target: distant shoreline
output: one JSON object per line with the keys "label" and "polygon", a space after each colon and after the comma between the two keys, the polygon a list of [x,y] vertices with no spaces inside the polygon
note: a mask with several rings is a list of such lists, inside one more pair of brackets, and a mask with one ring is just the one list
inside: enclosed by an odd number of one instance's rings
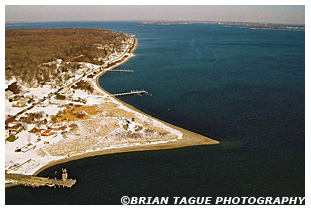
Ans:
{"label": "distant shoreline", "polygon": [[[53,161],[45,165],[37,170],[33,175],[37,175],[44,170],[53,166],[75,160],[91,157],[109,154],[123,153],[126,152],[140,151],[157,150],[170,149],[190,146],[201,145],[218,144],[219,142],[215,140],[209,138],[190,131],[184,129],[155,118],[151,116],[146,114],[132,106],[120,100],[105,90],[100,86],[98,81],[99,77],[103,75],[107,71],[103,71],[103,72],[96,76],[96,84],[104,93],[109,95],[122,104],[127,107],[146,116],[161,122],[168,126],[181,132],[183,135],[182,139],[176,141],[172,141],[167,143],[163,143],[143,145],[115,148],[89,152],[69,157],[58,160]],[[124,63],[130,59],[130,58],[134,56],[128,56],[111,68],[114,68]],[[137,39],[135,39],[134,45],[130,51],[131,54],[137,48]],[[9,184],[5,187],[16,186],[13,184]]]}
{"label": "distant shoreline", "polygon": [[240,22],[220,21],[143,21],[141,22],[141,26],[148,25],[162,25],[160,26],[179,24],[211,24],[224,25],[224,27],[234,26],[235,25],[239,26],[244,25],[244,26],[240,28],[258,29],[281,30],[294,30],[292,31],[300,30],[304,30],[306,25],[302,24],[287,24],[267,23],[246,22]]}

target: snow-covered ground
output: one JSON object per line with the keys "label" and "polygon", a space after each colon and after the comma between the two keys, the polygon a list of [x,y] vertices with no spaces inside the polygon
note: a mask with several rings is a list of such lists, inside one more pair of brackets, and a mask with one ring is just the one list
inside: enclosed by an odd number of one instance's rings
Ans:
{"label": "snow-covered ground", "polygon": [[[81,90],[76,90],[73,97],[87,98],[87,104],[83,106],[99,106],[103,111],[107,102],[111,108],[111,104],[115,104],[114,112],[122,113],[124,110],[126,115],[134,116],[136,121],[144,122],[147,124],[169,133],[164,140],[155,135],[151,136],[143,133],[149,127],[139,123],[132,122],[126,131],[122,126],[126,124],[125,118],[104,116],[103,112],[92,116],[86,120],[82,120],[52,124],[53,127],[67,126],[64,130],[51,130],[55,133],[50,136],[39,136],[34,133],[30,133],[31,129],[38,126],[29,124],[26,129],[16,135],[17,139],[13,142],[6,141],[5,145],[6,151],[6,156],[5,167],[7,171],[13,173],[32,174],[41,167],[53,161],[88,152],[108,149],[149,144],[163,143],[176,140],[182,138],[182,133],[169,127],[158,121],[150,118],[142,114],[130,109],[112,97],[102,92],[102,94],[90,94]],[[65,110],[64,104],[68,104],[68,101],[60,101],[55,99],[51,99],[36,107],[24,113],[21,117],[25,116],[29,113],[44,112],[48,121],[52,115],[56,115],[60,110]],[[136,138],[124,138],[126,135],[138,133],[145,138],[134,139]],[[78,129],[74,132],[68,127],[72,123],[77,124]],[[47,129],[48,125],[41,125],[39,129]],[[139,126],[142,127],[141,131],[134,132]],[[66,130],[67,134],[61,134]],[[78,105],[78,103],[71,103]]]}
{"label": "snow-covered ground", "polygon": [[40,99],[44,99],[42,98],[48,96],[49,93],[52,93],[56,91],[57,90],[50,87],[52,86],[46,85],[42,86],[44,87],[33,88],[29,88],[30,94],[31,96],[32,94],[35,98]]}
{"label": "snow-covered ground", "polygon": [[5,100],[5,113],[6,117],[8,115],[16,115],[16,114],[24,109],[23,107],[12,107],[12,103],[11,103],[7,100]]}
{"label": "snow-covered ground", "polygon": [[[96,84],[96,76],[87,79],[87,75],[100,68],[100,66],[84,63],[81,68],[87,68],[85,72],[89,72],[83,78],[75,76],[75,80],[82,79],[92,84],[95,91],[91,93],[84,90],[74,90],[73,94],[65,100],[58,100],[52,95],[56,90],[49,86],[45,86],[38,88],[29,88],[28,94],[33,95],[37,100],[46,97],[47,99],[21,115],[17,117],[17,122],[20,123],[19,119],[28,117],[38,113],[43,113],[41,119],[36,119],[30,124],[22,121],[24,128],[21,132],[16,134],[16,141],[5,141],[5,168],[8,173],[32,174],[43,166],[53,161],[62,159],[72,156],[95,151],[132,146],[165,143],[181,139],[183,134],[179,131],[169,127],[163,123],[131,109],[120,102],[110,95],[102,91]],[[12,103],[6,100],[6,114],[13,115],[26,108],[12,107]],[[109,62],[121,61],[126,54],[130,58],[133,54],[128,53],[129,45],[127,49],[123,54],[113,58]],[[135,118],[135,122],[130,119]]]}

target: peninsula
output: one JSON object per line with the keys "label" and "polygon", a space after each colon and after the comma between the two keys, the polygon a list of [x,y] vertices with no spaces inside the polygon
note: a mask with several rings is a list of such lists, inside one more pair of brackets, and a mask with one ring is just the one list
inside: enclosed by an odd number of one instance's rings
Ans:
{"label": "peninsula", "polygon": [[[220,142],[178,127],[150,116],[121,101],[100,87],[97,80],[100,76],[127,61],[134,56],[133,52],[137,46],[137,39],[132,35],[100,29],[85,29],[81,28],[53,29],[6,29],[5,86],[5,168],[6,174],[12,174],[35,175],[46,168],[60,163],[91,156],[133,151],[166,149],[197,145],[219,144]],[[7,178],[5,182],[10,184],[11,180]]]}

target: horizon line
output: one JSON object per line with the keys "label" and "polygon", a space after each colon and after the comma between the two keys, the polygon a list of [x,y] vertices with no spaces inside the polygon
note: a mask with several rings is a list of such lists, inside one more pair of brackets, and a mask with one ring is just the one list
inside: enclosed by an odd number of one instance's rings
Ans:
{"label": "horizon line", "polygon": [[173,22],[171,23],[178,22],[182,22],[209,23],[243,23],[262,24],[270,24],[289,25],[298,25],[305,26],[305,23],[286,23],[266,22],[262,22],[242,21],[230,21],[210,20],[212,21],[206,20],[52,20],[50,21],[5,21],[5,25],[11,24],[26,23],[43,23],[62,22]]}

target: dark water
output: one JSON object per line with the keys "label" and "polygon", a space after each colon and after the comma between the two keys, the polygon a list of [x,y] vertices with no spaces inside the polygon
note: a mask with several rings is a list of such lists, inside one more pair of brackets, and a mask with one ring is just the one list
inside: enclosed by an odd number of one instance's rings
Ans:
{"label": "dark water", "polygon": [[109,29],[137,35],[139,45],[135,52],[136,56],[118,69],[133,69],[135,73],[108,73],[102,76],[99,81],[102,87],[112,93],[144,88],[154,96],[137,96],[123,97],[122,100],[153,116],[199,133],[220,140],[220,145],[200,146],[160,151],[138,152],[100,156],[75,161],[52,167],[42,172],[41,176],[54,176],[54,171],[66,166],[70,176],[77,179],[77,184],[71,189],[62,189],[13,187],[6,189],[6,204],[120,204],[120,199],[123,195],[134,196],[293,196],[304,196],[305,192],[305,136],[305,35],[304,31],[253,30],[236,27],[225,28],[219,25],[208,25],[202,24],[161,26],[149,25],[142,27],[136,22],[59,22],[55,23],[33,23],[11,26],[6,28],[39,27],[84,27]]}

